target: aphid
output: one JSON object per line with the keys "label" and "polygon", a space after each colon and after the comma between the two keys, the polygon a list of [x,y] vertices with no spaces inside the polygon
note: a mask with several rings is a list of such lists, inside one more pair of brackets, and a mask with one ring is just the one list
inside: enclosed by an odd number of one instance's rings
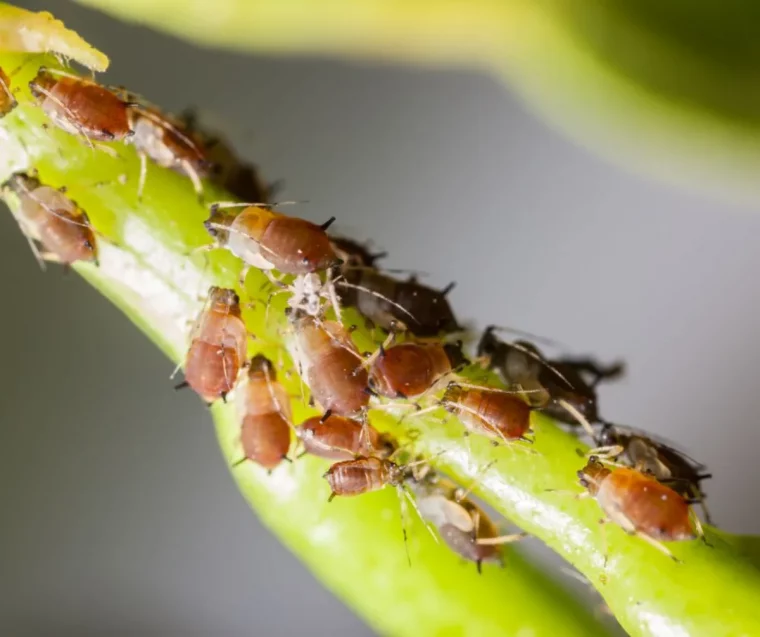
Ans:
{"label": "aphid", "polygon": [[241,310],[238,297],[233,290],[223,288],[213,287],[209,289],[209,298],[197,321],[192,333],[190,347],[185,360],[185,381],[176,388],[189,386],[205,400],[210,403],[220,398],[225,399],[227,394],[234,388],[240,371],[246,358],[248,336],[245,325],[241,317]]}
{"label": "aphid", "polygon": [[495,335],[496,326],[489,326],[485,331],[478,345],[478,356],[487,360],[488,367],[497,371],[505,383],[531,391],[531,403],[558,421],[568,424],[579,424],[576,415],[568,411],[568,404],[590,422],[599,422],[598,403],[596,387],[600,382],[618,377],[622,372],[622,365],[617,364],[604,368],[590,359],[568,359],[548,360],[535,345],[527,341],[504,342]]}
{"label": "aphid", "polygon": [[666,443],[642,431],[627,427],[605,423],[596,438],[596,443],[600,449],[642,472],[651,475],[660,482],[665,483],[691,503],[699,503],[704,512],[706,522],[711,523],[710,516],[704,501],[706,496],[701,488],[701,481],[711,477],[706,466]]}
{"label": "aphid", "polygon": [[374,456],[386,458],[392,455],[396,450],[398,446],[395,440],[389,435],[380,433],[369,423],[363,424],[355,420],[335,415],[328,415],[327,418],[318,416],[307,419],[296,430],[296,434],[303,444],[305,452],[315,456],[331,460],[351,460],[361,455]]}
{"label": "aphid", "polygon": [[124,140],[133,135],[129,114],[130,105],[111,90],[93,81],[41,67],[35,78],[29,82],[29,88],[39,105],[55,126],[68,133],[82,136],[89,142],[108,142]]}
{"label": "aphid", "polygon": [[624,467],[610,469],[604,466],[597,456],[591,456],[586,466],[578,472],[580,484],[596,499],[609,521],[616,523],[628,534],[639,536],[673,559],[678,561],[661,542],[682,541],[705,537],[700,522],[691,510],[687,501],[674,490],[651,477],[633,469]]}
{"label": "aphid", "polygon": [[44,261],[53,261],[68,265],[80,261],[97,263],[97,246],[94,233],[86,213],[61,191],[41,184],[38,179],[23,173],[15,173],[3,185],[3,189],[14,193],[19,199],[17,218],[22,231],[26,237],[35,256],[44,269]]}
{"label": "aphid", "polygon": [[482,563],[494,562],[503,566],[504,562],[500,545],[521,539],[526,536],[523,533],[501,536],[496,525],[482,509],[470,499],[462,496],[461,489],[447,480],[436,479],[419,482],[411,481],[411,487],[417,496],[417,508],[421,516],[436,527],[440,536],[450,549],[465,559],[476,563],[479,573],[482,568]]}
{"label": "aphid", "polygon": [[521,398],[508,392],[492,388],[451,383],[444,394],[440,404],[447,410],[456,415],[469,431],[507,442],[517,440],[528,440],[525,436],[530,430],[530,417],[531,407]]}
{"label": "aphid", "polygon": [[336,237],[334,236],[330,239],[334,250],[338,257],[343,263],[341,269],[344,270],[352,268],[375,268],[375,262],[387,256],[387,252],[372,253],[366,245],[344,237]]}
{"label": "aphid", "polygon": [[0,119],[10,112],[17,106],[17,102],[10,90],[11,83],[9,78],[0,67]]}
{"label": "aphid", "polygon": [[371,456],[338,462],[332,465],[324,475],[331,489],[330,501],[336,496],[357,496],[366,493],[379,490],[387,486],[402,487],[404,483],[404,470],[390,460]]}
{"label": "aphid", "polygon": [[201,178],[209,174],[212,164],[205,155],[203,147],[183,125],[180,121],[165,114],[156,108],[137,103],[129,106],[129,124],[135,135],[128,141],[135,146],[141,163],[138,187],[138,197],[142,196],[147,174],[147,160],[149,159],[159,166],[171,169],[184,174],[190,179],[198,196],[202,197],[203,189]]}
{"label": "aphid", "polygon": [[370,396],[367,390],[368,375],[365,369],[360,366],[362,359],[351,339],[349,332],[340,323],[332,321],[321,321],[309,316],[301,316],[293,321],[294,338],[290,340],[291,354],[299,369],[300,374],[311,391],[313,399],[324,411],[347,417],[362,413],[368,404]]}
{"label": "aphid", "polygon": [[[245,262],[247,266],[265,270],[275,269],[285,274],[300,275],[324,271],[340,263],[325,230],[334,222],[334,217],[319,226],[304,219],[284,215],[273,210],[266,204],[215,204],[211,208],[211,216],[205,223],[207,230],[219,243]],[[220,213],[220,208],[238,205],[246,206],[237,216]]]}
{"label": "aphid", "polygon": [[461,351],[461,344],[419,343],[407,342],[387,348],[381,347],[374,356],[369,368],[369,386],[372,391],[382,396],[392,398],[411,398],[419,396],[429,391],[456,368],[466,362]]}
{"label": "aphid", "polygon": [[437,336],[443,332],[453,332],[461,329],[445,296],[453,289],[453,283],[439,291],[421,284],[413,277],[406,281],[400,281],[376,270],[367,268],[343,268],[342,273],[345,280],[336,283],[341,302],[346,305],[353,306],[376,326],[388,330],[395,325],[407,330],[416,336],[423,337]]}
{"label": "aphid", "polygon": [[239,412],[242,418],[240,440],[244,456],[243,460],[251,460],[271,471],[287,456],[291,440],[290,433],[292,417],[289,397],[286,390],[277,380],[276,372],[271,362],[264,356],[256,355],[249,364],[247,381],[236,393]]}

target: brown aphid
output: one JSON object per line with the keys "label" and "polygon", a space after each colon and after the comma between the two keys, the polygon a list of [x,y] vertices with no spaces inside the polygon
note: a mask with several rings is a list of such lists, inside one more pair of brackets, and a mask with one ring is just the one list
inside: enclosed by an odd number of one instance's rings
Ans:
{"label": "brown aphid", "polygon": [[369,386],[372,391],[382,396],[392,398],[413,398],[426,393],[464,361],[459,344],[419,343],[407,342],[387,348],[381,348],[369,367]]}
{"label": "brown aphid", "polygon": [[706,522],[712,523],[704,500],[706,496],[701,487],[701,481],[712,477],[705,465],[688,456],[683,452],[647,433],[633,428],[605,423],[595,438],[599,451],[613,452],[617,461],[621,461],[671,487],[691,504],[699,503],[703,510]]}
{"label": "brown aphid", "polygon": [[308,315],[295,319],[293,323],[294,337],[291,341],[291,353],[299,368],[301,376],[309,387],[314,400],[324,411],[347,417],[351,417],[361,413],[368,406],[370,395],[368,391],[368,373],[361,365],[362,359],[351,339],[349,332],[340,323],[332,321],[320,321]]}
{"label": "brown aphid", "polygon": [[371,456],[338,462],[331,466],[324,475],[331,489],[330,501],[336,496],[356,496],[381,489],[387,486],[402,487],[404,480],[404,469],[387,459]]}
{"label": "brown aphid", "polygon": [[451,383],[444,394],[441,403],[447,411],[455,414],[469,431],[504,441],[525,440],[525,436],[530,430],[530,419],[531,407],[520,397],[502,390]]}
{"label": "brown aphid", "polygon": [[207,176],[212,166],[201,143],[186,129],[180,121],[165,114],[156,108],[146,106],[139,104],[132,104],[128,112],[130,125],[134,133],[133,137],[129,140],[135,147],[140,158],[141,166],[138,188],[138,196],[142,195],[147,174],[147,160],[149,159],[159,166],[182,173],[190,179],[196,192],[201,197],[203,190],[201,178]]}
{"label": "brown aphid", "polygon": [[69,265],[78,262],[90,262],[97,263],[97,246],[94,233],[86,213],[61,191],[41,184],[38,179],[23,173],[14,173],[4,185],[3,189],[14,193],[19,199],[17,218],[19,224],[40,264],[47,260]]}
{"label": "brown aphid", "polygon": [[17,102],[10,89],[11,85],[10,79],[0,67],[0,118],[1,118],[8,114],[17,106]]}
{"label": "brown aphid", "polygon": [[129,117],[129,104],[109,89],[93,81],[50,70],[42,67],[35,78],[29,83],[30,90],[42,109],[56,127],[68,133],[84,136],[88,141],[107,142],[124,140],[133,135]]}
{"label": "brown aphid", "polygon": [[370,423],[363,425],[355,420],[331,414],[326,417],[313,417],[306,420],[295,430],[304,447],[305,452],[318,457],[336,461],[351,460],[361,455],[372,455],[382,458],[386,458],[392,455],[397,448],[397,443],[388,435],[379,433]]}
{"label": "brown aphid", "polygon": [[290,433],[292,419],[290,399],[286,390],[277,380],[276,372],[271,362],[265,356],[257,355],[250,362],[247,381],[237,392],[238,410],[242,418],[240,438],[244,459],[254,461],[271,472],[287,456],[291,439]]}
{"label": "brown aphid", "polygon": [[225,399],[227,394],[234,388],[240,371],[246,359],[248,333],[241,317],[241,310],[238,296],[233,290],[215,287],[209,289],[209,298],[196,323],[191,338],[191,344],[185,360],[185,382],[177,387],[189,386],[205,400],[210,403],[220,398]]}
{"label": "brown aphid", "polygon": [[420,337],[434,337],[443,332],[454,332],[460,329],[446,296],[453,287],[453,283],[440,291],[421,284],[413,277],[406,281],[402,281],[370,268],[343,268],[342,273],[345,280],[336,283],[341,301],[346,305],[353,306],[376,326],[389,330],[400,324],[411,333]]}
{"label": "brown aphid", "polygon": [[630,468],[608,468],[595,456],[591,456],[586,466],[578,472],[579,482],[598,503],[609,519],[621,527],[626,533],[639,536],[672,558],[676,559],[661,542],[682,541],[703,537],[701,526],[684,498],[672,489],[649,476]]}
{"label": "brown aphid", "polygon": [[333,249],[326,231],[333,221],[334,217],[319,226],[307,220],[278,213],[265,204],[249,204],[237,215],[222,214],[218,203],[211,207],[211,217],[204,223],[210,234],[218,240],[220,247],[225,247],[250,266],[263,270],[275,269],[285,274],[299,275],[324,271],[338,264],[339,260]]}

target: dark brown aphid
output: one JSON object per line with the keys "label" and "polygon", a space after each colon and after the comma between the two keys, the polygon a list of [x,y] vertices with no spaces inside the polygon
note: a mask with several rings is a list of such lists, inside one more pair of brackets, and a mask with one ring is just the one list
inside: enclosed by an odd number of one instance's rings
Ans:
{"label": "dark brown aphid", "polygon": [[247,382],[236,392],[239,412],[241,416],[241,432],[240,439],[245,459],[253,461],[271,471],[287,456],[291,439],[290,433],[292,417],[289,396],[284,387],[278,382],[275,370],[271,362],[265,356],[257,355],[250,362]]}
{"label": "dark brown aphid", "polygon": [[548,415],[563,423],[575,425],[579,424],[575,415],[568,410],[568,405],[576,410],[588,421],[592,423],[600,421],[596,388],[600,382],[620,377],[624,368],[620,363],[604,368],[591,359],[578,359],[566,358],[554,360],[547,359],[535,345],[527,341],[504,342],[495,335],[496,326],[489,326],[485,331],[478,345],[478,356],[488,361],[488,368],[496,370],[506,384],[531,391],[530,398],[533,405],[540,408]]}
{"label": "dark brown aphid", "polygon": [[68,265],[80,261],[97,263],[97,246],[94,233],[86,213],[62,192],[51,187],[41,185],[38,179],[23,173],[14,173],[2,188],[13,193],[19,198],[18,222],[40,264],[44,266],[43,261],[53,261]]}
{"label": "dark brown aphid", "polygon": [[289,216],[276,212],[266,205],[253,204],[246,207],[236,216],[219,213],[221,205],[215,204],[211,209],[211,217],[204,223],[211,235],[216,238],[221,247],[225,247],[242,260],[249,266],[264,270],[276,269],[285,274],[301,275],[328,270],[339,263],[326,232],[334,217],[320,226],[303,219]]}
{"label": "dark brown aphid", "polygon": [[177,387],[189,386],[205,400],[210,403],[220,398],[225,399],[227,394],[234,388],[240,371],[246,359],[248,335],[243,321],[238,297],[233,290],[213,287],[209,291],[209,298],[197,321],[191,336],[191,344],[185,360],[185,382]]}
{"label": "dark brown aphid", "polygon": [[397,448],[397,443],[388,435],[379,433],[373,426],[368,423],[363,425],[355,420],[335,415],[330,415],[326,417],[311,417],[295,430],[303,445],[306,453],[327,459],[340,461],[353,459],[361,455],[369,455],[386,458],[393,454]]}
{"label": "dark brown aphid", "polygon": [[382,396],[392,398],[411,398],[419,396],[430,390],[464,361],[461,351],[461,344],[419,343],[407,342],[387,348],[381,348],[369,366],[369,386],[372,391]]}
{"label": "dark brown aphid", "polygon": [[596,438],[596,443],[601,451],[613,454],[617,460],[621,461],[669,486],[691,503],[700,503],[704,513],[706,522],[711,523],[710,516],[704,501],[706,496],[701,488],[701,481],[711,477],[705,465],[698,462],[684,453],[647,433],[631,428],[605,423]]}
{"label": "dark brown aphid", "polygon": [[17,106],[17,102],[10,89],[11,87],[11,83],[9,78],[0,67],[0,118],[3,117],[9,113]]}
{"label": "dark brown aphid", "polygon": [[345,280],[335,283],[342,303],[354,307],[378,327],[389,330],[399,325],[418,337],[430,337],[437,336],[443,332],[453,332],[461,329],[446,298],[453,284],[439,291],[419,283],[413,276],[408,281],[400,281],[376,270],[367,268],[344,268],[342,272]]}
{"label": "dark brown aphid", "polygon": [[293,323],[294,337],[290,342],[292,356],[299,368],[300,374],[310,389],[313,399],[324,411],[347,417],[351,417],[361,413],[367,407],[370,396],[367,390],[368,376],[366,370],[360,367],[362,359],[351,339],[349,332],[339,323],[331,321],[319,321],[309,316],[294,319]]}
{"label": "dark brown aphid", "polygon": [[597,501],[609,520],[620,526],[626,533],[639,536],[672,558],[676,559],[661,542],[682,541],[704,537],[699,521],[691,511],[688,502],[671,488],[634,469],[624,467],[609,469],[595,456],[591,456],[586,466],[578,472],[579,482]]}
{"label": "dark brown aphid", "polygon": [[375,262],[387,256],[387,252],[371,253],[367,245],[344,237],[335,237],[334,235],[331,239],[332,246],[339,259],[343,262],[342,267],[343,270],[353,268],[375,268]]}
{"label": "dark brown aphid", "polygon": [[504,391],[489,388],[452,383],[445,392],[441,403],[448,411],[455,414],[469,431],[507,442],[521,439],[526,440],[525,436],[530,430],[530,416],[531,408],[522,398]]}
{"label": "dark brown aphid", "polygon": [[87,141],[107,142],[124,140],[133,135],[129,117],[129,104],[109,89],[93,81],[47,69],[43,67],[29,84],[30,90],[40,106],[56,127],[66,132],[85,137]]}
{"label": "dark brown aphid", "polygon": [[198,196],[202,195],[203,190],[201,179],[208,174],[212,166],[205,154],[203,146],[194,138],[193,134],[185,129],[182,122],[163,113],[156,108],[134,104],[129,107],[129,122],[134,134],[130,141],[135,147],[140,158],[141,166],[138,188],[138,196],[142,195],[147,173],[147,160],[149,159],[159,166],[180,172],[189,178]]}

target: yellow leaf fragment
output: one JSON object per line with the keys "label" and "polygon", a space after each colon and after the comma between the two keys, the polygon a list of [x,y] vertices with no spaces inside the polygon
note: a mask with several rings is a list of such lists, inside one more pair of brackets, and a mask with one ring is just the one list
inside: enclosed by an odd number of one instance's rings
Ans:
{"label": "yellow leaf fragment", "polygon": [[104,72],[109,64],[109,58],[84,40],[74,31],[65,27],[62,21],[56,19],[48,12],[33,12],[0,3],[0,51],[15,53],[53,53],[75,61],[94,71]]}

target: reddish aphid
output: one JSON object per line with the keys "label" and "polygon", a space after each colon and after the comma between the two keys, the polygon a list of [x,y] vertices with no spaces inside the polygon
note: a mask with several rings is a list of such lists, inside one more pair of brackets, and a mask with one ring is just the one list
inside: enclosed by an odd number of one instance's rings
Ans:
{"label": "reddish aphid", "polygon": [[404,469],[389,460],[371,456],[338,462],[331,466],[324,475],[331,489],[330,501],[336,496],[356,496],[379,490],[387,486],[402,487],[404,480]]}
{"label": "reddish aphid", "polygon": [[301,376],[309,387],[314,401],[326,412],[348,417],[362,413],[369,403],[370,396],[367,390],[368,376],[366,370],[360,367],[362,359],[351,339],[349,332],[339,323],[331,321],[321,321],[309,316],[294,319],[293,323],[294,337],[291,341],[291,353],[299,368]]}
{"label": "reddish aphid", "polygon": [[17,102],[10,90],[11,85],[9,77],[4,72],[0,67],[0,119],[10,112],[17,106]]}
{"label": "reddish aphid", "polygon": [[129,104],[109,89],[93,81],[47,69],[43,67],[29,84],[30,90],[40,106],[56,127],[69,133],[82,136],[90,142],[108,142],[124,140],[133,134],[129,117]]}
{"label": "reddish aphid", "polygon": [[578,472],[579,482],[598,503],[610,521],[619,525],[626,533],[639,536],[672,558],[676,559],[661,542],[684,541],[704,536],[699,520],[692,512],[687,501],[671,488],[640,472],[627,467],[608,468],[595,456],[591,456],[586,466]]}
{"label": "reddish aphid", "polygon": [[97,263],[97,250],[94,231],[85,212],[62,192],[51,187],[42,185],[39,180],[24,173],[15,173],[2,187],[12,192],[20,199],[17,217],[19,224],[40,264],[44,267],[44,261],[53,261],[68,265],[80,261]]}
{"label": "reddish aphid", "polygon": [[355,420],[335,415],[329,415],[325,417],[311,417],[295,430],[304,447],[305,452],[322,458],[341,461],[354,459],[358,456],[365,454],[385,458],[393,454],[397,447],[396,443],[390,436],[380,433],[368,423],[363,425]]}
{"label": "reddish aphid", "polygon": [[251,460],[271,471],[287,456],[291,441],[290,432],[292,419],[289,396],[284,387],[277,381],[276,372],[271,362],[265,356],[257,355],[250,362],[247,381],[236,393],[236,399],[242,420],[240,440],[245,460]]}
{"label": "reddish aphid", "polygon": [[191,343],[185,362],[185,382],[177,387],[189,386],[205,400],[210,403],[220,398],[225,399],[227,394],[234,388],[241,368],[246,358],[248,335],[243,321],[238,297],[233,290],[215,287],[209,290],[209,298],[197,321],[191,336]]}
{"label": "reddish aphid", "polygon": [[429,391],[442,379],[453,372],[454,368],[464,362],[459,345],[434,343],[415,343],[409,342],[381,349],[374,355],[369,368],[369,386],[372,391],[382,396],[392,398],[411,398],[419,396]]}
{"label": "reddish aphid", "polygon": [[507,442],[521,439],[526,440],[525,436],[530,430],[530,418],[531,408],[522,398],[507,392],[486,387],[471,386],[451,383],[445,392],[441,403],[447,410],[455,414],[469,431]]}
{"label": "reddish aphid", "polygon": [[190,179],[199,198],[203,191],[201,179],[207,175],[212,166],[201,144],[183,126],[181,122],[151,107],[136,104],[129,108],[129,123],[135,135],[128,141],[135,146],[141,161],[138,196],[142,195],[147,174],[147,160],[149,159],[159,166],[183,173]]}
{"label": "reddish aphid", "polygon": [[237,215],[219,213],[221,207],[232,207],[222,204],[215,204],[211,209],[211,217],[204,223],[210,234],[218,240],[220,247],[225,247],[250,266],[263,270],[275,269],[285,274],[300,275],[324,271],[338,264],[339,260],[331,244],[326,231],[334,218],[321,225],[314,224],[304,219],[284,215],[273,210],[265,204],[249,204]]}

